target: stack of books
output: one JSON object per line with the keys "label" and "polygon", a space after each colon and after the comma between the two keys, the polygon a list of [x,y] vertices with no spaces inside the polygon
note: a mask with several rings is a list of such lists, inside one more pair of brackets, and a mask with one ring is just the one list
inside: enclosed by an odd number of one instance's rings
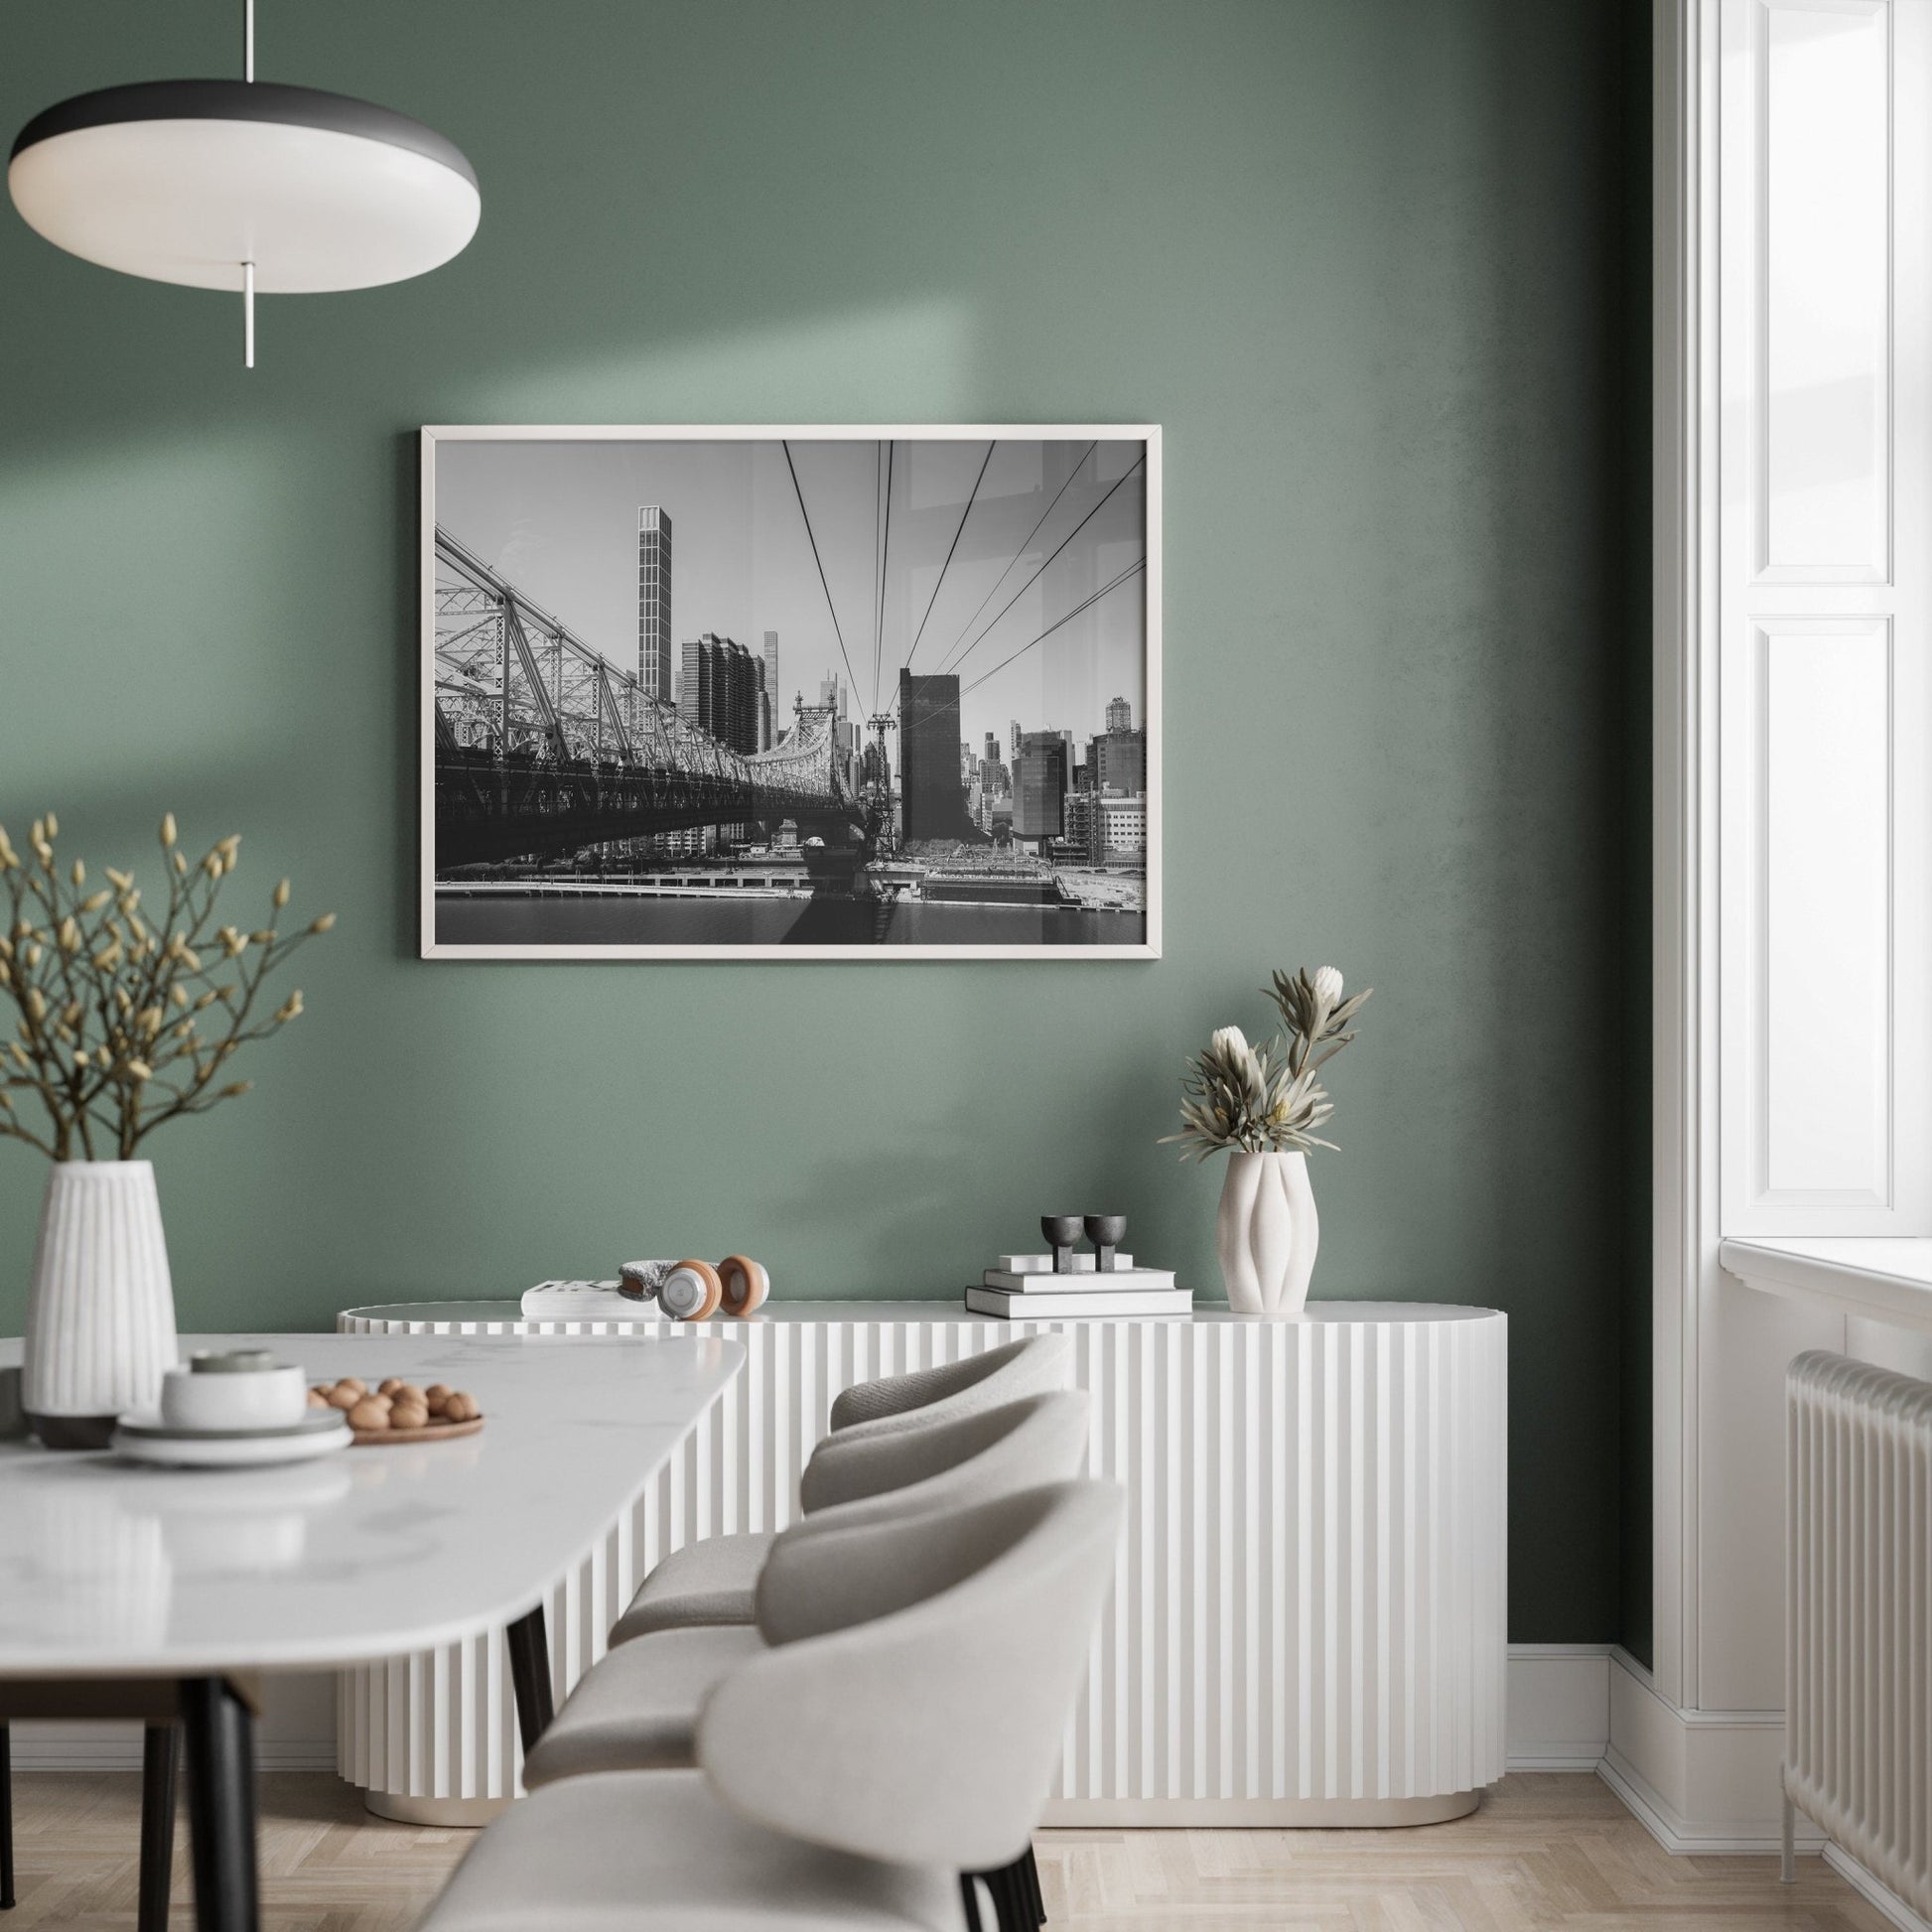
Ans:
{"label": "stack of books", "polygon": [[1186,1315],[1192,1311],[1193,1292],[1176,1286],[1173,1272],[1136,1266],[1131,1255],[1116,1254],[1112,1271],[1098,1272],[1093,1254],[1074,1254],[1071,1272],[1054,1274],[1052,1255],[1005,1255],[983,1274],[982,1284],[965,1289],[965,1305],[969,1312],[1009,1319]]}

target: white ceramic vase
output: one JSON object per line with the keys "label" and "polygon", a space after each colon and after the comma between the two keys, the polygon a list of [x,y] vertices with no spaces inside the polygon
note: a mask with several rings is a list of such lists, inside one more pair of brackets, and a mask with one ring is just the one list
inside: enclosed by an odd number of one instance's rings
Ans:
{"label": "white ceramic vase", "polygon": [[1237,1152],[1230,1154],[1217,1216],[1217,1251],[1231,1309],[1238,1312],[1273,1315],[1299,1315],[1306,1303],[1318,1244],[1318,1217],[1307,1171],[1307,1156],[1299,1152]]}
{"label": "white ceramic vase", "polygon": [[30,1426],[49,1448],[103,1447],[118,1413],[156,1405],[163,1375],[179,1359],[172,1287],[152,1163],[79,1161],[52,1165],[45,1194],[25,1323],[23,1403]]}

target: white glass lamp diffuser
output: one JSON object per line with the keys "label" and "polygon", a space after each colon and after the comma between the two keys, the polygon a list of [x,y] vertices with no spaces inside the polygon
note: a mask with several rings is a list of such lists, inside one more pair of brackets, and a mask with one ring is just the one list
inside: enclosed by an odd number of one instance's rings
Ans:
{"label": "white glass lamp diffuser", "polygon": [[412,118],[365,101],[311,88],[254,81],[253,0],[244,0],[244,78],[140,82],[75,96],[37,115],[16,137],[8,171],[8,188],[21,216],[41,235],[85,260],[152,279],[243,295],[245,362],[253,367],[253,295],[351,290],[407,279],[434,269],[463,251],[480,224],[481,199],[475,171],[455,144]]}

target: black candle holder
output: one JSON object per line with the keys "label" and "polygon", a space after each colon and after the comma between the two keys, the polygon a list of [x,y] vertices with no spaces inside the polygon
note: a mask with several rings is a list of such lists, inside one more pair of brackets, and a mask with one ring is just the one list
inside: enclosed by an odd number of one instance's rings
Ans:
{"label": "black candle holder", "polygon": [[1116,1250],[1125,1235],[1128,1223],[1125,1215],[1087,1215],[1083,1220],[1084,1230],[1096,1253],[1096,1270],[1103,1273],[1114,1271]]}
{"label": "black candle holder", "polygon": [[1081,1235],[1084,1220],[1080,1216],[1050,1215],[1041,1217],[1039,1224],[1044,1238],[1052,1249],[1053,1262],[1052,1271],[1055,1275],[1072,1273],[1072,1252]]}

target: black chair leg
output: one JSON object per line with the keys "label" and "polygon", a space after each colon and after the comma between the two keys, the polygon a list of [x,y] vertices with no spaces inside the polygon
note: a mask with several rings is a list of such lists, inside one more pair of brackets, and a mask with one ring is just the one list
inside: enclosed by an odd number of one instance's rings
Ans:
{"label": "black chair leg", "polygon": [[983,1932],[978,1903],[977,1885],[973,1875],[963,1872],[958,1876],[966,1932]]}
{"label": "black chair leg", "polygon": [[505,1632],[522,1746],[526,1754],[532,1751],[555,1715],[544,1609],[541,1604],[507,1626]]}
{"label": "black chair leg", "polygon": [[10,1729],[0,1724],[0,1909],[11,1909],[16,1905],[11,1781]]}
{"label": "black chair leg", "polygon": [[998,1932],[1036,1932],[1037,1921],[1022,1868],[1024,1861],[1017,1861],[1008,1865],[976,1874],[986,1885],[993,1899]]}
{"label": "black chair leg", "polygon": [[137,1932],[167,1932],[177,1804],[178,1727],[165,1724],[145,1726]]}

